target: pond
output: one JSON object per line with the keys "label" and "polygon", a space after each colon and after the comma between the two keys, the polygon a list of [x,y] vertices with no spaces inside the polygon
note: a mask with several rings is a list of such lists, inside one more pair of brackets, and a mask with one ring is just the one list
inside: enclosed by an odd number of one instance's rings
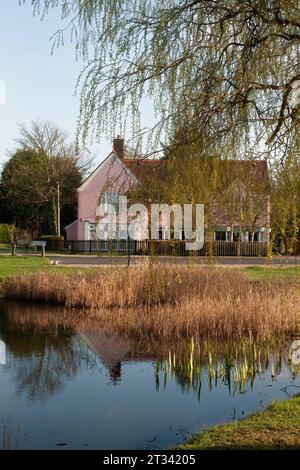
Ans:
{"label": "pond", "polygon": [[0,430],[3,436],[4,447],[26,449],[164,449],[183,442],[193,433],[218,423],[222,423],[241,418],[263,408],[274,399],[285,399],[299,392],[300,382],[297,369],[293,366],[288,356],[289,345],[278,341],[273,348],[267,345],[265,349],[244,343],[238,347],[233,344],[222,349],[208,343],[197,345],[191,340],[184,345],[163,348],[145,342],[146,346],[115,336],[108,335],[89,326],[76,328],[63,309],[3,301],[0,305]]}

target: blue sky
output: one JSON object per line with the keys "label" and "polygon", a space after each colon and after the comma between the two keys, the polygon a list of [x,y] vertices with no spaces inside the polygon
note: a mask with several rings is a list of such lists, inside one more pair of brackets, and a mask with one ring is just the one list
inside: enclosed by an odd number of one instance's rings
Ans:
{"label": "blue sky", "polygon": [[[75,134],[76,119],[78,112],[79,98],[74,96],[76,80],[83,64],[76,62],[73,46],[66,44],[63,48],[56,50],[52,57],[50,37],[57,30],[61,23],[59,17],[58,12],[54,12],[42,21],[33,17],[31,5],[19,6],[18,0],[0,0],[0,83],[4,81],[6,88],[6,104],[0,104],[0,166],[7,158],[6,152],[15,148],[14,140],[18,135],[18,123],[29,124],[32,119],[49,119],[68,131],[72,138]],[[97,145],[93,146],[92,152],[96,154],[96,163],[102,160],[111,149],[111,143],[105,138]]]}

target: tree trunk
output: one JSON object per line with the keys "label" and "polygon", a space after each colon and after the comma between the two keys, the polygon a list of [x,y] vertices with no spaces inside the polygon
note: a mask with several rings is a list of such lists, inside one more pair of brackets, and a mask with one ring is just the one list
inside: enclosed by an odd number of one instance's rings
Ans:
{"label": "tree trunk", "polygon": [[55,200],[51,200],[49,204],[48,220],[50,233],[52,235],[57,235],[57,222],[56,205]]}
{"label": "tree trunk", "polygon": [[56,228],[57,236],[59,236],[61,235],[60,226],[60,185],[58,182],[57,187],[57,204],[56,211],[57,219]]}

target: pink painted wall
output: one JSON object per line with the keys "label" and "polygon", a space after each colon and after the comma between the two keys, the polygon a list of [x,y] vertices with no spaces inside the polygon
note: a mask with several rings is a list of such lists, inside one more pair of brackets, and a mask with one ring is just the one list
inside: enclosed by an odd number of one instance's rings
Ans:
{"label": "pink painted wall", "polygon": [[127,169],[122,164],[115,154],[111,153],[98,171],[96,170],[82,186],[78,190],[78,212],[77,235],[74,239],[81,240],[85,239],[85,222],[95,223],[96,219],[96,211],[99,201],[101,191],[105,190],[125,192],[135,181],[131,174],[129,174]]}
{"label": "pink painted wall", "polygon": [[66,229],[66,239],[69,240],[76,240],[77,238],[77,222],[75,222]]}
{"label": "pink painted wall", "polygon": [[[115,192],[126,193],[129,187],[136,183],[136,179],[122,163],[115,153],[111,153],[102,164],[98,167],[78,190],[78,221],[67,229],[67,240],[87,240],[85,228],[87,224],[96,222],[96,212],[99,202],[101,192],[106,190]],[[213,209],[211,224],[213,226],[228,226],[227,215],[223,213],[221,204],[217,202],[215,212]],[[263,215],[262,220],[258,220],[258,226],[267,228],[264,233],[264,241],[268,241],[269,237],[270,215],[269,199],[266,203],[266,210]],[[168,221],[160,215],[160,221],[159,225],[166,225]],[[238,226],[240,222],[238,219],[232,224]]]}

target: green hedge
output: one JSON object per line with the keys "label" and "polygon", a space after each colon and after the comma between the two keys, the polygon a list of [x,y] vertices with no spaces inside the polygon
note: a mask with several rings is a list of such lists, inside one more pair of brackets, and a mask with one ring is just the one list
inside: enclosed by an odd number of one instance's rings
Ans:
{"label": "green hedge", "polygon": [[10,243],[14,238],[14,237],[16,230],[14,226],[12,225],[4,224],[0,224],[0,243]]}
{"label": "green hedge", "polygon": [[60,240],[64,241],[64,236],[47,235],[42,235],[38,237],[39,240],[43,240],[56,241],[60,241]]}

